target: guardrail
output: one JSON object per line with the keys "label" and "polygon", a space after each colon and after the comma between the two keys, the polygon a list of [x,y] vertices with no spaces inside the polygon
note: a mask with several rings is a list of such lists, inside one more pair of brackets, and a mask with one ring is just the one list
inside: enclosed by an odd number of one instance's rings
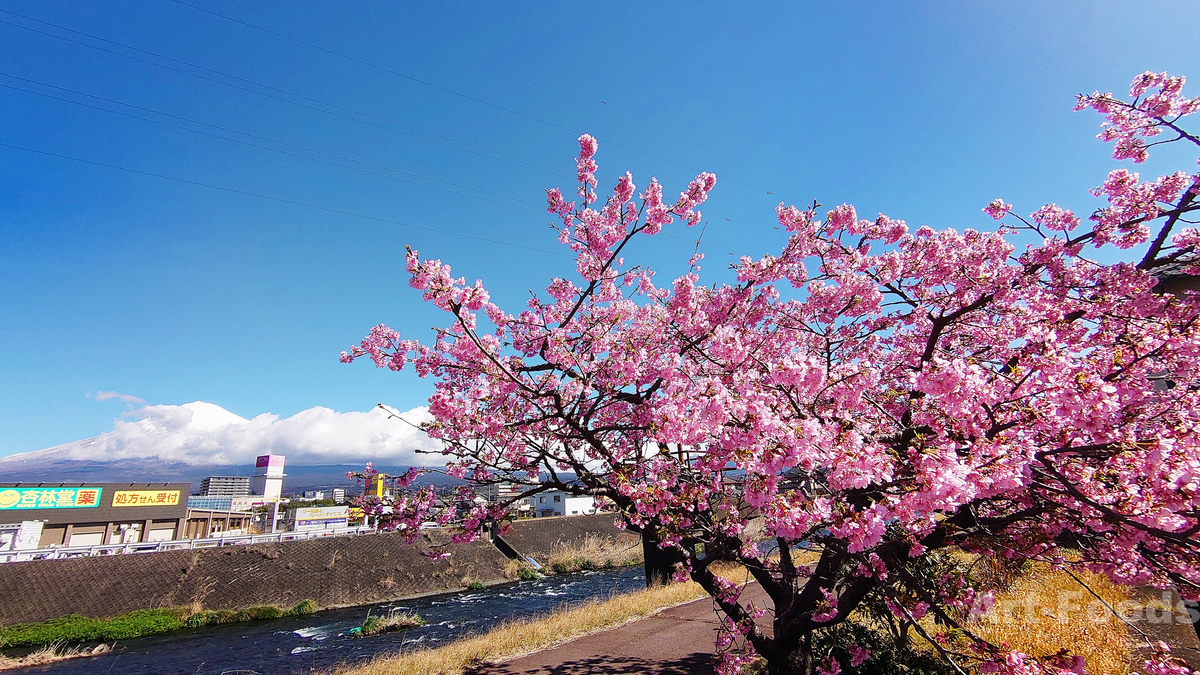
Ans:
{"label": "guardrail", "polygon": [[173,540],[157,542],[79,546],[59,546],[48,548],[0,551],[0,563],[99,556],[157,552],[267,543],[308,540],[333,536],[342,536],[375,533],[374,527],[361,527],[274,533],[269,534],[227,536],[198,539]]}

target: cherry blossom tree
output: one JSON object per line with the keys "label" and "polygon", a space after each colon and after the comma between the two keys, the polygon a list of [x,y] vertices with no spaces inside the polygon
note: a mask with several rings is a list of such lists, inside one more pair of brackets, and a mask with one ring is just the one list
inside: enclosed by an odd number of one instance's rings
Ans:
{"label": "cherry blossom tree", "polygon": [[[818,215],[819,204],[778,206],[775,215],[788,236],[778,254],[742,258],[731,267],[737,282],[702,285],[698,253],[683,276],[661,285],[650,268],[625,262],[627,244],[679,224],[696,225],[717,177],[703,172],[671,203],[655,178],[639,194],[628,172],[599,205],[595,138],[579,138],[578,201],[547,191],[560,242],[575,254],[576,278],[557,277],[516,314],[495,305],[481,282],[454,277],[448,264],[407,251],[410,284],[452,318],[428,345],[379,325],[341,360],[367,356],[379,366],[400,371],[410,360],[420,376],[436,379],[426,431],[444,444],[449,472],[477,484],[508,482],[525,486],[527,495],[551,488],[612,501],[625,525],[648,534],[675,564],[675,577],[695,580],[711,594],[725,624],[718,642],[723,673],[760,654],[772,673],[836,673],[872,659],[864,645],[847,645],[848,658],[813,651],[813,635],[846,623],[873,599],[922,636],[954,670],[1000,673],[1082,673],[1086,665],[1069,653],[1036,659],[987,642],[970,631],[969,614],[987,607],[987,600],[963,573],[920,574],[923,564],[952,549],[1008,561],[1038,559],[1106,574],[1119,583],[1177,587],[1186,598],[1198,597],[1200,512],[1200,297],[1190,280],[1200,272],[1200,231],[1192,227],[1200,176],[1183,171],[1146,181],[1126,168],[1116,169],[1092,192],[1106,203],[1085,219],[1053,203],[1022,217],[999,198],[984,208],[995,229],[916,229],[885,215],[864,219],[847,203]],[[1128,100],[1101,93],[1080,96],[1076,108],[1104,115],[1102,140],[1115,143],[1114,158],[1143,162],[1152,146],[1173,142],[1200,145],[1180,124],[1200,103],[1182,96],[1183,78],[1147,72],[1134,80]],[[741,565],[771,600],[763,607],[713,570],[719,561]],[[488,520],[505,518],[515,499],[468,513],[457,538],[470,539]],[[397,510],[393,525],[413,531],[434,500],[416,494]],[[1165,651],[1150,669],[1175,668]]]}

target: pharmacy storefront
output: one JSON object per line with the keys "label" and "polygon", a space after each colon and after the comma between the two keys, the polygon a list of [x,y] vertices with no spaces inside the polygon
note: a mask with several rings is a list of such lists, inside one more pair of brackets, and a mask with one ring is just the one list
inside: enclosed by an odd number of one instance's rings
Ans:
{"label": "pharmacy storefront", "polygon": [[74,546],[135,543],[176,539],[186,520],[189,483],[119,484],[110,483],[70,484],[0,483],[0,551],[59,546]]}

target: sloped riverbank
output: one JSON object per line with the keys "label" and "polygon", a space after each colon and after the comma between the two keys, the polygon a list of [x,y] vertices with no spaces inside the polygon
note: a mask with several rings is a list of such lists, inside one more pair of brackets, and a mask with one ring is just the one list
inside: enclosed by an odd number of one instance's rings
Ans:
{"label": "sloped riverbank", "polygon": [[[215,675],[232,670],[253,671],[266,675],[310,673],[329,670],[341,664],[366,662],[376,655],[413,647],[442,645],[469,634],[481,633],[508,620],[545,614],[561,606],[568,606],[644,587],[643,570],[635,568],[564,575],[497,586],[478,591],[464,591],[410,600],[319,612],[305,616],[184,630],[172,633],[120,642],[108,653],[9,671],[15,673],[51,673],[55,675],[88,675],[99,672],[114,675],[152,672],[167,675]],[[427,622],[426,626],[364,638],[346,636],[352,627],[360,626],[369,611],[377,615],[394,609],[418,614]]]}

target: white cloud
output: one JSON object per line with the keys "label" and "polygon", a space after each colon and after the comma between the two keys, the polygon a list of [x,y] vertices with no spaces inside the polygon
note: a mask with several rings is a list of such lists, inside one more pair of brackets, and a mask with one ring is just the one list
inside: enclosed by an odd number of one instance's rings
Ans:
{"label": "white cloud", "polygon": [[136,405],[142,405],[145,403],[143,399],[134,396],[113,391],[97,391],[94,395],[97,401],[105,401],[111,399],[118,399],[131,406]]}
{"label": "white cloud", "polygon": [[340,413],[324,407],[314,407],[282,419],[272,414],[262,414],[248,420],[211,403],[195,402],[182,405],[148,405],[132,412],[133,420],[114,419],[114,429],[95,438],[53,448],[69,459],[106,462],[125,460],[158,460],[191,464],[248,464],[258,455],[271,453],[286,455],[289,464],[311,465],[383,461],[390,464],[435,464],[439,457],[415,454],[417,449],[434,450],[441,446],[413,426],[428,418],[427,408],[421,407],[399,414],[403,420],[390,417],[387,411],[377,408],[367,412]]}

